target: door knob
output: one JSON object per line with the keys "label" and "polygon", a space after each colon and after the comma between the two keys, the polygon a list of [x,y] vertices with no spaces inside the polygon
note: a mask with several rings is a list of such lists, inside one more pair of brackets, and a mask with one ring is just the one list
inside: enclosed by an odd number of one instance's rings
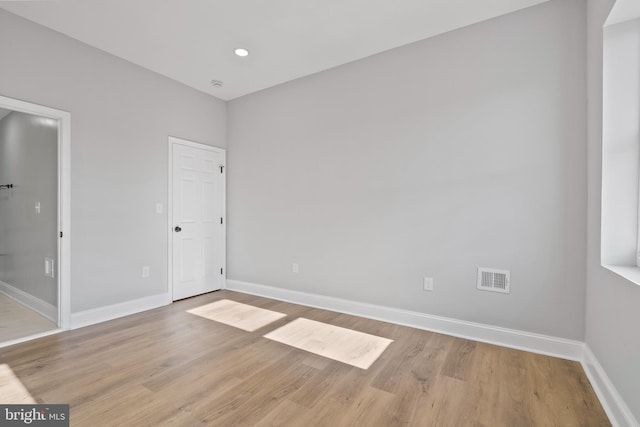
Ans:
{"label": "door knob", "polygon": [[174,232],[181,232],[182,230],[183,229],[179,226],[176,226],[174,230],[176,231]]}

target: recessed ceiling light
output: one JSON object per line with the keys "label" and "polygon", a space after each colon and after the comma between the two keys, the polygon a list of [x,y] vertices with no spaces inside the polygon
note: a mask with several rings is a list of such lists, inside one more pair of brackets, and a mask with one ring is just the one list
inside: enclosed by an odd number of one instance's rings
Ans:
{"label": "recessed ceiling light", "polygon": [[234,50],[234,52],[237,56],[244,57],[248,56],[249,52],[247,49],[242,48],[238,48]]}
{"label": "recessed ceiling light", "polygon": [[216,88],[219,88],[223,86],[223,82],[221,81],[215,80],[211,80],[211,85]]}

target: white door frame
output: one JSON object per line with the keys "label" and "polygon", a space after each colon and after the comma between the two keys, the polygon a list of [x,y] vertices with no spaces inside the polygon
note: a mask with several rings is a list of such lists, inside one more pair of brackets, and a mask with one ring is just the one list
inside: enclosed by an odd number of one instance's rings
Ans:
{"label": "white door frame", "polygon": [[[7,97],[0,96],[0,108],[26,113],[53,119],[58,121],[58,234],[62,233],[62,238],[58,239],[57,283],[58,287],[58,330],[68,330],[70,326],[70,293],[71,289],[70,268],[70,240],[71,236],[70,203],[71,118],[71,114],[64,111]],[[34,337],[25,337],[29,339]]]}
{"label": "white door frame", "polygon": [[168,136],[168,197],[167,210],[168,224],[167,228],[168,238],[168,247],[167,251],[168,255],[168,288],[169,300],[173,303],[173,237],[174,235],[173,226],[173,148],[174,144],[186,146],[218,153],[222,155],[224,169],[222,175],[223,198],[221,211],[223,215],[222,240],[222,247],[223,247],[221,264],[223,269],[222,280],[223,288],[225,287],[226,279],[226,226],[227,222],[226,209],[226,150],[221,148],[192,141],[171,136]]}

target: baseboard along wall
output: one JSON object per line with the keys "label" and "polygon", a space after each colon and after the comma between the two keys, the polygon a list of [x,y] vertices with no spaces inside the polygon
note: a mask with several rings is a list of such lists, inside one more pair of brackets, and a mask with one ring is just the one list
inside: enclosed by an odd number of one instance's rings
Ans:
{"label": "baseboard along wall", "polygon": [[614,427],[640,427],[637,421],[590,349],[587,344],[583,342],[489,325],[383,306],[297,291],[259,284],[227,279],[225,289],[297,304],[378,320],[458,337],[580,362],[611,422]]}
{"label": "baseboard along wall", "polygon": [[164,293],[111,305],[83,311],[71,314],[71,329],[75,329],[119,318],[160,307],[167,305],[171,303],[171,298],[168,293]]}
{"label": "baseboard along wall", "polygon": [[57,324],[58,322],[58,311],[57,307],[17,288],[5,282],[0,281],[0,292],[20,304],[34,311]]}
{"label": "baseboard along wall", "polygon": [[[580,362],[611,422],[614,427],[640,427],[637,421],[591,350],[584,342],[533,333],[406,310],[291,290],[266,285],[226,279],[225,289],[297,304],[388,322],[463,338]],[[71,314],[71,329],[76,329],[171,304],[170,295],[166,293]]]}

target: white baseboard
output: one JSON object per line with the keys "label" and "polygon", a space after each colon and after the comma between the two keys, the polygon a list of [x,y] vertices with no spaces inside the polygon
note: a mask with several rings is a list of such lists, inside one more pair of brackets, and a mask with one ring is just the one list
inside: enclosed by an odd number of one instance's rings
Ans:
{"label": "white baseboard", "polygon": [[589,380],[611,422],[614,427],[639,427],[640,425],[623,399],[620,395],[595,356],[587,344],[585,344],[584,357],[582,361],[582,365]]}
{"label": "white baseboard", "polygon": [[226,280],[226,289],[274,299],[373,319],[412,327],[506,347],[572,360],[579,361],[583,359],[583,342],[499,327],[428,314],[325,296],[252,283],[233,280]]}
{"label": "white baseboard", "polygon": [[55,323],[58,324],[58,311],[57,307],[42,300],[13,286],[2,281],[0,281],[0,292],[15,301],[36,312]]}
{"label": "white baseboard", "polygon": [[444,334],[502,346],[581,362],[584,369],[601,403],[614,427],[640,427],[630,410],[587,345],[583,342],[532,333],[416,312],[291,290],[264,285],[227,279],[225,289],[318,308],[364,317],[436,332]]}
{"label": "white baseboard", "polygon": [[59,333],[64,332],[64,330],[60,328],[47,331],[36,334],[23,337],[8,341],[0,342],[0,348],[8,347],[11,346],[40,338]]}
{"label": "white baseboard", "polygon": [[167,305],[172,302],[169,293],[164,293],[134,300],[88,310],[71,314],[71,329],[75,329],[107,321]]}

